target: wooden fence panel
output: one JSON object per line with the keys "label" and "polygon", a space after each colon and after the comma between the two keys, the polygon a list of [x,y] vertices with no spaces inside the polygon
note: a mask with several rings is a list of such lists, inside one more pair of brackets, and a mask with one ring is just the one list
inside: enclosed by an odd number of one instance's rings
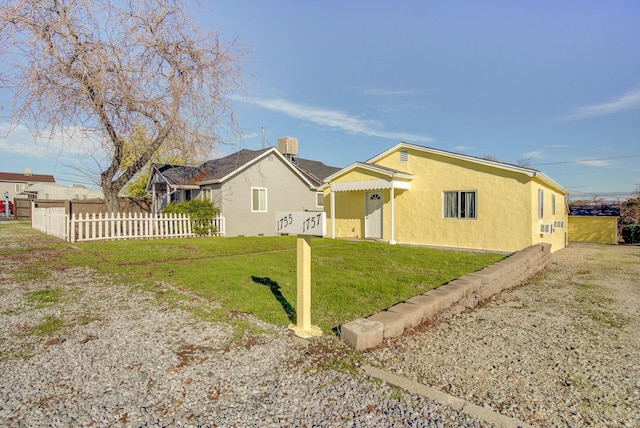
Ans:
{"label": "wooden fence panel", "polygon": [[28,199],[22,198],[14,198],[13,202],[14,204],[14,211],[15,209],[14,218],[17,220],[30,220],[31,218],[32,201]]}

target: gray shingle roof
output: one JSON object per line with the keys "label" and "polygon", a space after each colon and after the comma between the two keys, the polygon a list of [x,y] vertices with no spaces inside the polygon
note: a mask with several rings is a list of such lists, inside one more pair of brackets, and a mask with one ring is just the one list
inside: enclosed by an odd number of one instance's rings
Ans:
{"label": "gray shingle roof", "polygon": [[[257,158],[272,148],[257,150],[250,150],[244,149],[221,158],[207,161],[198,166],[156,165],[156,168],[171,185],[184,185],[188,184],[193,185],[205,181],[209,181],[220,180],[239,168]],[[340,168],[328,166],[320,162],[316,161],[298,158],[293,158],[291,161],[292,165],[313,184],[316,186],[322,185],[322,180],[340,169]]]}

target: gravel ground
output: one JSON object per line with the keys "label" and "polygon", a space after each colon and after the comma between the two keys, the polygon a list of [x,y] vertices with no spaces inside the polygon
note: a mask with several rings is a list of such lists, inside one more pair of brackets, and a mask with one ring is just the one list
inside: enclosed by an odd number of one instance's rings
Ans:
{"label": "gravel ground", "polygon": [[[114,283],[86,268],[56,271],[47,276],[24,271],[21,260],[45,259],[50,257],[52,239],[26,229],[17,234],[12,225],[0,222],[0,426],[400,426],[485,427],[491,425],[417,395],[407,393],[363,375],[353,354],[329,335],[309,343],[296,339],[287,329],[268,325],[241,314],[229,322],[204,322],[166,300],[156,298],[157,292],[177,293],[166,284],[159,284],[155,293]],[[554,255],[554,261],[544,274],[524,286],[505,292],[473,311],[427,325],[358,356],[361,360],[537,426],[638,426],[640,422],[640,247],[611,247],[575,245]],[[212,306],[192,295],[183,295],[183,304],[194,309]],[[237,331],[251,331],[240,337]]]}
{"label": "gravel ground", "polygon": [[499,412],[537,426],[640,426],[640,247],[574,244],[552,255],[553,261],[544,273],[522,286],[499,294],[479,308],[448,320],[440,320],[394,340],[387,341],[383,346],[366,354],[376,365],[482,406],[488,406]]}
{"label": "gravel ground", "polygon": [[[360,374],[347,354],[349,350],[330,337],[308,343],[295,338],[288,329],[268,325],[242,315],[232,322],[219,323],[198,321],[191,314],[155,298],[153,293],[113,283],[86,268],[57,271],[41,279],[30,278],[38,275],[24,269],[21,260],[50,257],[52,239],[28,230],[28,235],[11,233],[12,227],[0,222],[0,350],[0,426],[239,426],[395,426],[482,427],[488,424],[419,396],[409,394]],[[187,294],[183,303],[195,308],[212,305]],[[238,323],[254,333],[238,337]],[[158,284],[158,292],[171,292],[166,284]],[[47,326],[55,326],[49,334],[44,330]]]}

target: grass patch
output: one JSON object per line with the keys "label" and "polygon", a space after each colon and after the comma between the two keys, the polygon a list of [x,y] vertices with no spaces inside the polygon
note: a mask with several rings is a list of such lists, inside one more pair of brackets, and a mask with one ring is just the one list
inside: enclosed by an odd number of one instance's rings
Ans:
{"label": "grass patch", "polygon": [[38,308],[44,307],[53,304],[60,302],[62,298],[63,293],[62,289],[54,288],[52,289],[47,289],[37,290],[32,292],[26,293],[25,298],[27,301],[33,304]]}
{"label": "grass patch", "polygon": [[592,321],[610,328],[621,329],[629,322],[629,318],[622,314],[613,312],[608,309],[616,302],[613,298],[604,295],[602,290],[598,285],[583,279],[582,281],[574,281],[571,283],[577,290],[578,301],[582,302],[583,311]]}
{"label": "grass patch", "polygon": [[[79,243],[75,245],[82,250],[66,253],[66,263],[72,266],[88,266],[126,282],[143,285],[166,299],[177,302],[184,298],[157,285],[163,283],[194,292],[207,300],[219,302],[226,310],[249,313],[265,321],[278,325],[295,324],[296,289],[296,238],[292,236],[277,237],[200,238]],[[418,247],[392,246],[387,244],[364,241],[359,242],[313,238],[312,243],[312,322],[328,332],[335,327],[359,317],[364,317],[452,280],[496,262],[505,257],[501,254],[444,250]],[[217,310],[209,315],[221,316]]]}
{"label": "grass patch", "polygon": [[58,317],[50,316],[45,318],[42,322],[32,327],[28,330],[27,335],[48,336],[52,335],[56,333],[61,330],[64,325],[64,321]]}
{"label": "grass patch", "polygon": [[616,329],[621,329],[626,326],[629,321],[629,318],[623,315],[619,314],[606,310],[598,308],[590,308],[586,311],[594,322],[605,325],[605,326]]}
{"label": "grass patch", "polygon": [[41,281],[46,279],[50,277],[51,271],[41,266],[28,265],[18,271],[13,273],[12,279],[18,282]]}

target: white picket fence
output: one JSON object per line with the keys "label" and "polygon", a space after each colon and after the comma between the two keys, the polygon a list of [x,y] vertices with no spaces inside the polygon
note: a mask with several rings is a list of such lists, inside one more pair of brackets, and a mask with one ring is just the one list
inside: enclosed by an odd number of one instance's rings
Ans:
{"label": "white picket fence", "polygon": [[205,229],[215,231],[207,235],[224,236],[224,217],[217,217],[212,219],[204,224],[195,225],[187,215],[181,214],[165,214],[131,213],[127,214],[121,213],[73,214],[69,217],[64,212],[64,208],[32,208],[32,227],[45,233],[53,235],[71,242],[106,240],[187,237],[197,236],[202,233],[196,233]]}
{"label": "white picket fence", "polygon": [[64,208],[32,208],[31,212],[32,218],[32,227],[46,234],[51,235],[66,240],[68,236],[68,219]]}

